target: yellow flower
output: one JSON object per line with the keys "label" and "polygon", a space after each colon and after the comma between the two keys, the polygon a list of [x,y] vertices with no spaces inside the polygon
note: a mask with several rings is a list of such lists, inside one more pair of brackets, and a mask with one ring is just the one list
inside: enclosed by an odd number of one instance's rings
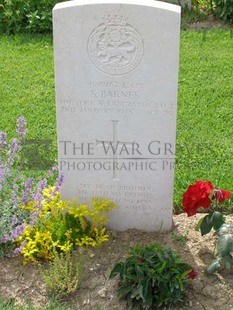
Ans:
{"label": "yellow flower", "polygon": [[54,251],[58,250],[64,252],[69,252],[75,246],[99,246],[110,238],[103,227],[108,219],[106,215],[107,212],[116,207],[116,206],[111,200],[100,197],[95,197],[90,201],[90,205],[78,203],[78,201],[64,201],[60,199],[60,194],[58,191],[53,197],[52,193],[56,187],[50,187],[43,190],[43,194],[44,198],[40,206],[34,201],[30,201],[28,205],[21,207],[33,212],[40,211],[34,226],[30,226],[29,223],[25,224],[25,231],[17,240],[18,245],[22,247],[21,253],[23,254],[25,262],[31,261],[36,262],[40,259],[54,259]]}

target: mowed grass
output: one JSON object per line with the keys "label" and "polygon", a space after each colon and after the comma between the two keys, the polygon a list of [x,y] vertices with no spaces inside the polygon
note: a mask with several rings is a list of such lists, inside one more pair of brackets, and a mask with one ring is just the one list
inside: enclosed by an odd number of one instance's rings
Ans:
{"label": "mowed grass", "polygon": [[177,128],[177,143],[175,185],[175,190],[174,201],[176,206],[180,206],[182,194],[188,185],[198,179],[205,180],[210,180],[215,186],[233,191],[233,90],[233,40],[232,31],[228,30],[205,30],[201,31],[183,31],[181,35],[180,58],[179,90],[178,103]]}
{"label": "mowed grass", "polygon": [[[233,73],[233,32],[229,30],[211,30],[193,31],[187,30],[181,32],[179,85],[177,121],[177,143],[174,197],[174,205],[178,211],[181,205],[182,195],[188,185],[198,179],[205,180],[211,180],[215,186],[233,191]],[[56,158],[56,125],[52,36],[30,36],[22,35],[20,36],[0,37],[0,96],[1,114],[0,131],[7,131],[10,137],[14,137],[14,129],[16,118],[23,114],[28,124],[28,139],[52,139],[53,143],[52,156]]]}
{"label": "mowed grass", "polygon": [[27,139],[52,139],[56,146],[56,128],[55,103],[54,74],[53,59],[52,36],[22,36],[1,37],[0,42],[0,98],[1,114],[0,131],[6,131],[11,137],[13,136],[17,117],[23,114],[28,124],[28,130]]}

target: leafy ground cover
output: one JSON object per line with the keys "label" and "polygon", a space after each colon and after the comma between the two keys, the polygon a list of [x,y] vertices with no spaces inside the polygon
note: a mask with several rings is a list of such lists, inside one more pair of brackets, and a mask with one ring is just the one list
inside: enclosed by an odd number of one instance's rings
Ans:
{"label": "leafy ground cover", "polygon": [[[183,30],[181,33],[180,54],[179,90],[178,104],[176,162],[174,201],[176,211],[180,209],[182,194],[189,184],[198,179],[212,180],[217,186],[232,191],[233,187],[232,181],[233,151],[232,141],[233,129],[231,125],[233,114],[233,70],[232,51],[233,32],[230,28],[225,30],[217,29]],[[7,132],[13,137],[16,117],[23,114],[28,124],[28,139],[52,139],[52,145],[50,155],[51,159],[56,159],[56,129],[52,39],[51,36],[27,35],[19,35],[15,36],[1,36],[0,41],[0,89],[1,119],[0,130]]]}

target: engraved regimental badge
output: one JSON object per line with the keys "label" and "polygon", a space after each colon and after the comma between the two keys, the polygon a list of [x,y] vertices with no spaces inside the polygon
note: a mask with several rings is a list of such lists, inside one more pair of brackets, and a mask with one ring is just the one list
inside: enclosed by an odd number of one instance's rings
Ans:
{"label": "engraved regimental badge", "polygon": [[139,64],[143,56],[144,52],[143,40],[139,32],[121,16],[115,15],[112,16],[108,15],[104,22],[97,26],[90,35],[88,41],[88,53],[92,62],[97,68],[106,73],[113,75],[121,75],[129,72],[135,69]]}

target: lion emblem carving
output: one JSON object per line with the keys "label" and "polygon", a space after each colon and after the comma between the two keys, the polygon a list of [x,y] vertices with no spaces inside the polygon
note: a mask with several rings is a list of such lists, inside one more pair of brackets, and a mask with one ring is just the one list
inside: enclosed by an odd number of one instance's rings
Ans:
{"label": "lion emblem carving", "polygon": [[88,52],[92,62],[100,70],[113,75],[117,75],[124,74],[131,71],[137,67],[141,61],[144,52],[143,41],[141,36],[138,31],[121,17],[117,16],[108,16],[105,22],[96,27],[89,37],[88,44]]}

